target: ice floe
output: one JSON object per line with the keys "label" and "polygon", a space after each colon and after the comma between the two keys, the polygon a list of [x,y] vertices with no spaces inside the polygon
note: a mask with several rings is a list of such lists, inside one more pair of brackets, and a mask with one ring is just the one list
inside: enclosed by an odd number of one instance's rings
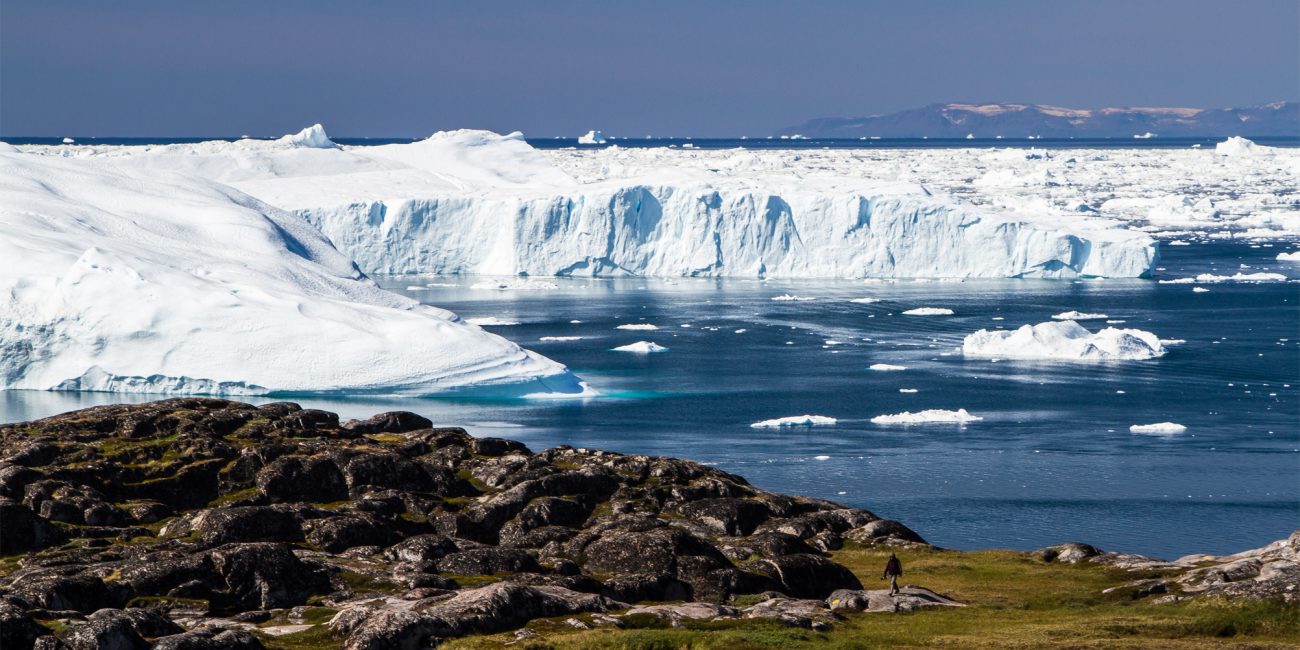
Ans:
{"label": "ice floe", "polygon": [[1296,251],[1292,252],[1287,252],[1279,253],[1276,257],[1277,260],[1282,261],[1300,262],[1300,251]]}
{"label": "ice floe", "polygon": [[833,425],[838,422],[835,418],[826,416],[805,414],[807,415],[785,417],[760,421],[751,424],[750,427],[755,428],[771,428],[805,426],[818,426]]}
{"label": "ice floe", "polygon": [[657,325],[645,323],[634,323],[632,324],[619,324],[615,329],[623,330],[644,331],[651,331],[659,329]]}
{"label": "ice floe", "polygon": [[504,319],[492,316],[486,317],[477,317],[465,319],[468,323],[479,326],[509,326],[520,325],[519,321]]}
{"label": "ice floe", "polygon": [[793,302],[812,301],[816,299],[814,297],[800,296],[789,294],[784,294],[778,296],[772,297],[771,300],[776,301],[784,301]]}
{"label": "ice floe", "polygon": [[613,351],[647,354],[650,353],[666,352],[669,348],[663,346],[653,342],[647,341],[638,341],[633,343],[613,348]]}
{"label": "ice floe", "polygon": [[869,366],[869,369],[875,371],[902,371],[908,369],[904,366],[882,363],[876,363]]}
{"label": "ice floe", "polygon": [[911,309],[901,312],[903,315],[922,316],[954,315],[954,310],[947,308],[921,307]]}
{"label": "ice floe", "polygon": [[963,408],[955,411],[939,409],[929,409],[916,412],[905,412],[889,415],[882,415],[871,418],[871,422],[877,424],[912,424],[951,423],[962,424],[984,420],[981,416],[973,415]]}
{"label": "ice floe", "polygon": [[1162,422],[1158,423],[1141,425],[1134,425],[1130,426],[1130,432],[1134,433],[1145,434],[1170,435],[1182,433],[1186,431],[1187,427],[1183,425],[1171,422]]}
{"label": "ice floe", "polygon": [[1015,330],[980,330],[965,337],[962,348],[963,354],[969,357],[1084,361],[1143,360],[1163,356],[1166,352],[1158,337],[1150,332],[1134,329],[1106,328],[1094,333],[1072,320],[1040,323],[1036,325],[1025,325]]}
{"label": "ice floe", "polygon": [[1075,311],[1068,311],[1053,315],[1052,318],[1056,320],[1096,320],[1107,319],[1109,315],[1102,313],[1091,313]]}

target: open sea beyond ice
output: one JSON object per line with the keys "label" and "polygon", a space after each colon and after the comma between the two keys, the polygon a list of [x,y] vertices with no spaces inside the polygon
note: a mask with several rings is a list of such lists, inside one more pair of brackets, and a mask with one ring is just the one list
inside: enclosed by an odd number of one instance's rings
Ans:
{"label": "open sea beyond ice", "polygon": [[[465,426],[473,433],[522,440],[536,450],[558,444],[691,458],[738,473],[763,488],[830,499],[902,521],[939,546],[963,549],[1002,547],[1027,549],[1070,540],[1169,558],[1193,552],[1227,553],[1259,546],[1300,528],[1300,267],[1274,258],[1297,245],[1225,240],[1162,247],[1161,272],[1156,280],[804,281],[715,279],[503,279],[504,290],[478,277],[385,277],[383,285],[471,319],[494,318],[487,328],[569,366],[602,394],[592,399],[297,399],[301,404],[357,417],[395,408],[421,412],[440,424]],[[1081,324],[1093,330],[1110,325],[1148,330],[1174,342],[1165,357],[1148,361],[1074,363],[963,359],[962,337],[979,329],[1038,323],[1069,310],[1107,315]],[[0,421],[25,420],[102,403],[156,399],[140,395],[0,391]],[[963,408],[984,419],[969,424],[873,425],[871,417],[907,411]],[[1183,284],[1157,281],[1205,273],[1223,274],[1284,272],[1291,282]],[[835,425],[753,429],[757,421],[808,414],[836,418]],[[1131,434],[1129,426],[1168,421],[1187,426],[1183,434]],[[612,350],[642,340],[668,348],[650,355]],[[954,315],[912,316],[901,312],[918,307],[950,308]],[[872,364],[903,366],[904,370],[870,371]],[[629,324],[655,325],[658,329],[618,329]]]}

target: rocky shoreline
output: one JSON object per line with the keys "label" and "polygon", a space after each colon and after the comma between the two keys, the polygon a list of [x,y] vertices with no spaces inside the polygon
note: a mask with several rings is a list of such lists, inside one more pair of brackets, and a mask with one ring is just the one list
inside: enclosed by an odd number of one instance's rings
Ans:
{"label": "rocky shoreline", "polygon": [[[320,631],[320,647],[363,649],[426,647],[452,637],[514,631],[524,639],[530,620],[557,619],[578,630],[651,618],[675,625],[687,620],[768,619],[820,631],[853,612],[963,606],[942,594],[912,585],[893,597],[883,590],[865,590],[856,574],[829,557],[846,544],[921,549],[929,545],[905,525],[828,501],[774,494],[718,469],[682,460],[559,447],[535,453],[515,441],[470,436],[460,428],[437,428],[419,414],[394,412],[342,423],[336,415],[283,402],[256,406],[218,399],[186,398],[136,405],[101,406],[36,421],[0,426],[0,648],[262,648],[271,637]],[[1224,558],[1194,556],[1169,563],[1072,544],[1042,550],[1042,562],[1096,562],[1161,576],[1134,581],[1133,597],[1172,600],[1207,595],[1300,601],[1300,537],[1299,533],[1263,549]]]}

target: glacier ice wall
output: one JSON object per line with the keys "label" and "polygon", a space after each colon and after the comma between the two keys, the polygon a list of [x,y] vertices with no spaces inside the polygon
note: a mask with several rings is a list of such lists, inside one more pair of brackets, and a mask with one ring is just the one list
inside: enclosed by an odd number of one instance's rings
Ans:
{"label": "glacier ice wall", "polygon": [[919,193],[865,193],[716,188],[707,184],[602,184],[565,192],[488,192],[453,194],[420,199],[378,200],[296,209],[369,273],[472,273],[506,275],[625,275],[858,278],[865,277],[1146,277],[1159,259],[1155,242],[1144,235],[1114,228],[1080,232],[1032,221],[993,217]]}

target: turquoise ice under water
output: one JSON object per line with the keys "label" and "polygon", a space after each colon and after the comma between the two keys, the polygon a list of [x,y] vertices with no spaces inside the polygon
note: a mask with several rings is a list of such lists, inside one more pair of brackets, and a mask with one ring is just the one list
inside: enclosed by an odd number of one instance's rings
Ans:
{"label": "turquoise ice under water", "polygon": [[[1171,557],[1194,552],[1233,552],[1281,538],[1300,526],[1300,291],[1298,283],[1162,284],[1154,280],[913,282],[596,279],[541,279],[557,289],[527,291],[470,289],[482,278],[380,278],[387,287],[472,318],[492,316],[522,324],[487,328],[568,365],[604,395],[589,400],[299,399],[300,403],[354,417],[397,408],[421,412],[439,423],[466,426],[472,433],[520,439],[536,449],[558,444],[692,458],[741,474],[760,487],[836,500],[903,521],[937,545],[963,549],[994,547],[1030,548],[1076,539],[1107,548]],[[1108,363],[1024,362],[963,359],[960,339],[977,329],[1037,323],[1069,310],[1106,313],[1115,326],[1150,330],[1164,339],[1185,339],[1158,360]],[[1254,247],[1248,242],[1218,241],[1163,248],[1163,278],[1272,271],[1300,278],[1300,265],[1273,259],[1297,245]],[[157,396],[0,392],[0,421],[24,420],[100,403],[153,399]],[[958,425],[883,426],[870,423],[873,416],[932,408],[968,410],[984,420]],[[835,426],[754,429],[753,421],[808,414],[835,417]],[[1130,434],[1129,426],[1166,421],[1184,424],[1186,433],[1163,436]],[[649,355],[610,351],[644,339],[669,348]],[[953,316],[905,316],[900,312],[917,307],[950,307]],[[894,373],[867,370],[877,362],[907,367]],[[654,323],[654,331],[615,329],[631,323]],[[1107,324],[1097,320],[1082,323],[1093,331]],[[813,300],[772,301],[784,294]],[[876,297],[877,303],[850,303],[850,299]]]}

